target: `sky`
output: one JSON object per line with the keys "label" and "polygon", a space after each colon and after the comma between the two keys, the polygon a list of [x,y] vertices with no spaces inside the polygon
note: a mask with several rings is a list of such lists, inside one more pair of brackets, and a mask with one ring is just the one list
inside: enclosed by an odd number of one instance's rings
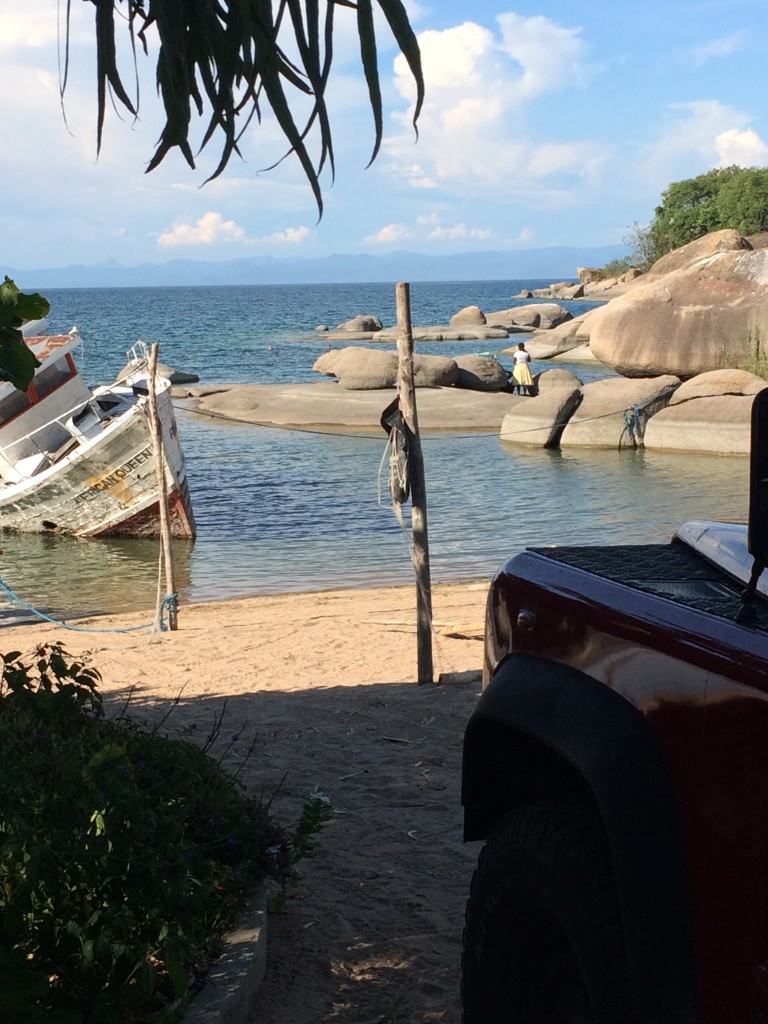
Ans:
{"label": "sky", "polygon": [[[219,179],[204,184],[219,155],[211,144],[192,169],[174,152],[154,172],[144,173],[163,124],[151,57],[138,56],[141,103],[138,120],[109,108],[101,152],[97,159],[94,5],[73,3],[69,73],[62,106],[60,0],[3,0],[0,41],[3,144],[0,148],[0,239],[4,266],[26,269],[82,264],[162,262],[180,258],[202,260],[412,251],[426,254],[621,244],[635,225],[647,225],[666,186],[720,166],[768,166],[768,100],[764,86],[764,54],[768,44],[768,7],[763,0],[595,0],[591,3],[427,0],[406,4],[421,47],[427,95],[416,137],[411,124],[414,91],[409,72],[382,22],[379,37],[379,59],[384,105],[384,140],[378,159],[368,168],[374,135],[351,12],[339,9],[329,101],[336,159],[336,179],[323,175],[325,213],[319,222],[315,200],[295,159],[266,171],[285,151],[274,122],[268,115],[244,135],[242,150]],[[134,81],[130,54],[122,53],[125,84]]]}

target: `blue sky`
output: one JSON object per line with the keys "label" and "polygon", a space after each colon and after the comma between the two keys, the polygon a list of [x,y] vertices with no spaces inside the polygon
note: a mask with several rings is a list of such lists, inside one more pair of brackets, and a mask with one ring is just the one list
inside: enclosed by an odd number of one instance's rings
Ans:
{"label": "blue sky", "polygon": [[72,264],[160,262],[178,258],[218,260],[255,256],[292,257],[401,250],[435,253],[536,248],[555,245],[605,245],[623,241],[633,223],[647,224],[664,188],[671,182],[729,164],[768,165],[768,104],[763,86],[768,14],[764,0],[669,0],[517,3],[489,0],[408,3],[422,48],[428,94],[416,142],[408,118],[414,90],[385,30],[380,39],[380,59],[385,108],[385,141],[377,161],[366,170],[374,132],[359,68],[353,19],[339,15],[334,80],[329,94],[337,162],[336,183],[325,178],[325,215],[319,223],[313,197],[295,161],[263,172],[283,151],[271,119],[252,129],[243,143],[243,161],[235,158],[221,178],[203,186],[216,154],[202,155],[194,172],[174,153],[152,174],[143,173],[162,125],[149,62],[141,54],[142,106],[138,123],[109,111],[101,155],[96,159],[93,5],[73,3],[73,36],[65,124],[59,98],[57,0],[4,0],[0,52],[0,88],[3,101],[0,208],[3,265],[23,269]]}

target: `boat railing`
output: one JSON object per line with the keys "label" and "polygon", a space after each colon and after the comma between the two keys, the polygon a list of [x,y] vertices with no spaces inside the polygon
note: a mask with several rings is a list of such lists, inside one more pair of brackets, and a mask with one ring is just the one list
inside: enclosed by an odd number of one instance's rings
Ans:
{"label": "boat railing", "polygon": [[128,379],[138,371],[149,368],[149,350],[146,344],[139,339],[127,352],[129,372],[123,377],[118,380]]}

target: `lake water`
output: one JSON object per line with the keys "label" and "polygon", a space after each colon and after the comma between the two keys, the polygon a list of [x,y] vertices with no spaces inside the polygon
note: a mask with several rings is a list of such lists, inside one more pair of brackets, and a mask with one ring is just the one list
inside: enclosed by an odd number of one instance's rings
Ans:
{"label": "lake water", "polygon": [[[173,554],[181,603],[278,592],[411,582],[409,543],[389,507],[385,471],[380,474],[385,438],[316,434],[213,421],[177,410],[198,530],[195,544],[177,542]],[[492,575],[506,558],[529,545],[665,541],[686,518],[744,518],[747,509],[748,463],[746,459],[630,451],[526,450],[500,443],[497,433],[425,437],[424,442],[432,579],[437,583]],[[160,342],[160,361],[199,375],[202,383],[233,382],[270,383],[316,381],[311,367],[326,345],[313,329],[321,323],[331,326],[360,313],[378,314],[386,326],[396,321],[394,284],[367,285],[53,290],[45,293],[52,303],[49,330],[66,331],[76,323],[85,341],[81,368],[91,385],[111,380],[124,365],[127,349],[138,339]],[[1,537],[0,575],[7,586],[29,604],[58,620],[99,612],[147,609],[150,621],[157,588],[159,549],[155,542],[6,534]],[[549,282],[499,282],[415,284],[410,290],[414,324],[446,323],[463,305],[476,304],[487,311],[509,307],[516,292]],[[417,351],[453,354],[490,350],[494,342],[417,344]],[[0,614],[5,620],[30,619],[27,612],[2,597]],[[569,366],[586,381],[607,373],[592,363]],[[577,302],[564,304],[577,313],[589,307]]]}

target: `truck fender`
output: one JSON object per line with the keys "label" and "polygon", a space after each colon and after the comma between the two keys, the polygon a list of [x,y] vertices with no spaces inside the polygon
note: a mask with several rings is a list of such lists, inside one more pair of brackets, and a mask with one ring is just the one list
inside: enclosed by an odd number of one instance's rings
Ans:
{"label": "truck fender", "polygon": [[571,666],[526,653],[513,653],[503,660],[481,696],[465,730],[461,798],[465,809],[465,840],[485,839],[496,820],[523,803],[572,795],[591,796],[608,838],[622,919],[633,1000],[643,1019],[670,1019],[668,1013],[694,1013],[695,977],[692,912],[676,801],[669,772],[654,733],[638,709],[610,688]]}

